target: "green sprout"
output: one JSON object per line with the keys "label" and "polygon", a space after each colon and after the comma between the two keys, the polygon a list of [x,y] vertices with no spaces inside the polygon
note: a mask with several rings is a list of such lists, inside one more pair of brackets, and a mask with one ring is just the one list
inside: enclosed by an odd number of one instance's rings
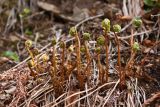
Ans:
{"label": "green sprout", "polygon": [[39,54],[39,50],[36,48],[35,47],[32,51],[34,57],[35,56]]}
{"label": "green sprout", "polygon": [[71,27],[69,31],[69,33],[71,36],[75,36],[77,32],[76,28],[75,27]]}
{"label": "green sprout", "polygon": [[133,23],[132,23],[134,27],[138,28],[139,27],[142,25],[142,20],[139,18],[135,18],[134,20],[133,18]]}
{"label": "green sprout", "polygon": [[104,35],[103,37],[102,35],[98,37],[97,40],[97,44],[102,46],[103,45],[105,44],[105,40]]}
{"label": "green sprout", "polygon": [[102,26],[106,33],[107,31],[107,33],[110,32],[110,20],[108,19],[104,19],[102,22]]}
{"label": "green sprout", "polygon": [[28,8],[24,8],[22,12],[22,13],[19,14],[20,17],[23,18],[27,16],[31,13],[31,10]]}
{"label": "green sprout", "polygon": [[27,40],[25,43],[25,46],[29,48],[31,48],[32,44],[32,41],[31,40]]}
{"label": "green sprout", "polygon": [[19,57],[17,53],[15,52],[10,51],[6,51],[1,54],[4,56],[10,58],[15,61],[18,62],[19,62]]}
{"label": "green sprout", "polygon": [[56,38],[53,38],[52,41],[52,45],[55,46],[57,42],[56,43]]}
{"label": "green sprout", "polygon": [[100,47],[96,47],[95,50],[96,53],[100,53],[101,49]]}
{"label": "green sprout", "polygon": [[33,35],[33,31],[32,33],[31,29],[27,28],[26,30],[25,28],[25,34],[30,36]]}
{"label": "green sprout", "polygon": [[138,42],[134,42],[133,47],[132,46],[133,51],[137,52],[138,50],[139,52],[140,48]]}
{"label": "green sprout", "polygon": [[70,45],[68,49],[69,52],[73,52],[74,50],[74,46],[72,45]]}
{"label": "green sprout", "polygon": [[91,35],[89,34],[91,33],[83,33],[84,40],[89,40]]}
{"label": "green sprout", "polygon": [[121,30],[121,26],[117,24],[116,24],[114,25],[113,26],[113,30],[114,32],[118,32],[118,34]]}
{"label": "green sprout", "polygon": [[82,51],[80,52],[85,52],[86,51],[85,46],[82,45],[80,49]]}
{"label": "green sprout", "polygon": [[34,64],[33,60],[29,60],[28,62],[28,66],[31,67],[35,66],[34,65]]}
{"label": "green sprout", "polygon": [[60,48],[65,48],[65,44],[62,40],[60,43]]}
{"label": "green sprout", "polygon": [[43,62],[47,62],[49,60],[49,56],[47,54],[43,54],[41,57],[43,61]]}
{"label": "green sprout", "polygon": [[24,14],[30,14],[31,12],[32,11],[28,8],[24,8],[23,10]]}

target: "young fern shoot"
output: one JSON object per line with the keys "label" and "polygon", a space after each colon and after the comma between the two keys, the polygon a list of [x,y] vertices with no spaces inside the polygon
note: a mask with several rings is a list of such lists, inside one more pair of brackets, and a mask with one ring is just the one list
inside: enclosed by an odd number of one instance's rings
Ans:
{"label": "young fern shoot", "polygon": [[[57,42],[56,43],[56,38],[53,38],[52,43],[52,52],[51,65],[51,75],[53,84],[56,84],[55,81],[56,81],[55,77],[56,79],[57,69],[56,56],[56,51],[55,46]],[[52,85],[54,86],[56,85]]]}
{"label": "young fern shoot", "polygon": [[61,43],[60,41],[60,47],[62,48],[61,61],[62,59],[61,64],[61,68],[60,66],[61,70],[61,82],[63,83],[65,79],[65,69],[64,71],[65,66],[64,68],[65,62],[65,55],[66,45],[63,40]]}
{"label": "young fern shoot", "polygon": [[[100,61],[100,54],[101,48],[99,47],[97,47],[96,50],[98,57],[97,56],[98,60],[98,64],[99,72],[99,77],[100,83],[104,83],[104,76],[105,74]],[[105,44],[105,39],[103,35],[102,35],[98,37],[97,40],[97,45],[100,46],[104,46]],[[108,74],[106,74],[107,76],[108,76]],[[107,78],[108,78],[108,77],[107,77]]]}
{"label": "young fern shoot", "polygon": [[118,38],[117,33],[119,33],[121,30],[121,26],[117,24],[115,25],[113,25],[113,29],[115,37],[115,40],[117,44],[118,56],[118,65],[121,69],[121,61],[120,48],[120,42]]}
{"label": "young fern shoot", "polygon": [[[134,29],[135,29],[139,28],[142,24],[142,20],[139,18],[134,18],[132,23],[133,27],[132,29],[131,27],[131,32],[130,45],[132,47],[134,42],[133,33],[134,33]],[[133,50],[131,48],[131,57],[133,54]]]}
{"label": "young fern shoot", "polygon": [[121,26],[117,24],[115,24],[114,26],[113,24],[113,29],[115,37],[115,40],[117,44],[118,56],[118,61],[117,59],[118,64],[117,62],[119,74],[120,82],[120,87],[122,90],[122,85],[125,85],[125,72],[126,71],[122,72],[121,64],[121,60],[120,47],[120,42],[118,37],[117,34],[118,33],[121,31]]}
{"label": "young fern shoot", "polygon": [[[25,42],[25,46],[31,58],[31,61],[28,62],[29,67],[32,68],[30,67],[35,67],[36,68],[36,72],[38,72],[38,69],[35,62],[34,57],[34,52],[33,54],[31,50],[32,46],[32,41],[30,40],[28,40]],[[35,77],[35,73],[31,71],[31,72]]]}
{"label": "young fern shoot", "polygon": [[80,40],[78,34],[78,33],[75,27],[71,27],[69,33],[71,36],[75,37],[75,43],[77,58],[76,64],[77,68],[77,72],[79,83],[80,89],[83,89],[84,85],[83,87],[83,79],[81,73],[81,59],[80,46],[81,48],[80,44]]}
{"label": "young fern shoot", "polygon": [[102,22],[102,27],[104,31],[105,43],[106,53],[105,51],[106,57],[106,73],[105,71],[106,78],[106,82],[108,82],[108,78],[109,68],[109,45],[108,47],[109,43],[109,37],[108,33],[110,32],[110,20],[108,19],[104,19]]}
{"label": "young fern shoot", "polygon": [[[87,59],[87,64],[90,62],[91,58],[91,57],[88,46],[88,41],[90,38],[90,34],[89,33],[85,33],[84,32],[83,37],[85,41],[84,45],[85,47],[85,51]],[[88,64],[87,72],[86,73],[87,77],[89,77],[91,73],[91,68]]]}

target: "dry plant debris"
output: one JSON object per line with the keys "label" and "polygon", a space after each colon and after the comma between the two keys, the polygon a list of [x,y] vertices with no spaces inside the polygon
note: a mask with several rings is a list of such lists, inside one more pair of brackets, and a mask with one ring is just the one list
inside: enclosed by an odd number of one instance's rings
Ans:
{"label": "dry plant debris", "polygon": [[[3,5],[0,9],[0,13],[3,17],[0,18],[1,27],[0,31],[4,37],[0,38],[0,50],[5,50],[4,46],[11,48],[10,46],[17,47],[20,63],[16,62],[13,57],[8,57],[6,56],[0,57],[0,68],[2,72],[0,75],[0,106],[23,107],[76,107],[80,106],[89,107],[116,107],[121,106],[128,107],[159,106],[160,76],[160,37],[159,24],[160,20],[159,15],[160,9],[155,5],[150,12],[144,13],[145,4],[140,0],[123,0],[123,3],[119,0],[115,1],[91,0],[79,0],[75,1],[71,0],[66,1],[62,0],[57,0],[53,1],[49,0],[27,1],[23,0],[18,2],[14,0],[12,2],[0,0],[0,6]],[[10,9],[8,16],[5,10]],[[152,93],[156,94],[151,97]],[[7,39],[9,36],[10,40]]]}

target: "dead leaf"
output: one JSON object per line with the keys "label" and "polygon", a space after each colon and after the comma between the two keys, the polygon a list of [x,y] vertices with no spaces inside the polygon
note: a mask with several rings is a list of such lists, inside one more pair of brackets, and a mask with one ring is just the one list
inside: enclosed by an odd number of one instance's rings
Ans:
{"label": "dead leaf", "polygon": [[145,40],[141,43],[145,46],[149,47],[154,45],[154,43],[150,40],[147,39]]}
{"label": "dead leaf", "polygon": [[60,14],[60,11],[58,7],[53,4],[51,4],[44,2],[38,1],[37,4],[39,7],[45,10],[50,11],[56,14]]}
{"label": "dead leaf", "polygon": [[0,65],[1,65],[9,61],[9,59],[5,57],[0,57]]}
{"label": "dead leaf", "polygon": [[74,7],[73,12],[74,10],[73,15],[72,17],[74,21],[80,21],[88,17],[89,17],[89,10],[87,8],[81,9],[77,7]]}

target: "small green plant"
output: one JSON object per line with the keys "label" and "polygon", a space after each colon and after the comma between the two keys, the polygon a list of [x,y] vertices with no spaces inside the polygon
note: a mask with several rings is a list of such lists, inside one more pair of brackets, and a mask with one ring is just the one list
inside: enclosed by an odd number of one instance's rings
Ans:
{"label": "small green plant", "polygon": [[133,52],[132,56],[131,56],[130,60],[129,60],[127,65],[126,68],[130,69],[131,65],[132,67],[132,63],[134,60],[134,58],[136,54],[140,49],[140,47],[138,43],[139,42],[134,42],[131,48]]}
{"label": "small green plant", "polygon": [[109,33],[110,31],[110,27],[111,29],[110,24],[110,20],[108,19],[104,19],[102,22],[102,27],[106,33]]}
{"label": "small green plant", "polygon": [[144,0],[144,4],[147,6],[152,7],[160,7],[160,1],[158,0]]}
{"label": "small green plant", "polygon": [[80,49],[80,50],[82,53],[86,52],[85,46],[83,44]]}
{"label": "small green plant", "polygon": [[23,18],[27,16],[31,13],[31,10],[28,8],[24,8],[23,11],[18,15],[22,18]]}
{"label": "small green plant", "polygon": [[139,18],[134,18],[133,21],[133,23],[132,23],[134,27],[139,28],[142,24],[142,20]]}
{"label": "small green plant", "polygon": [[97,44],[101,46],[104,45],[105,45],[105,39],[103,35],[102,35],[98,37],[97,40]]}
{"label": "small green plant", "polygon": [[88,41],[89,40],[91,36],[90,33],[83,33],[83,37],[85,41],[86,39]]}
{"label": "small green plant", "polygon": [[115,33],[119,33],[121,30],[121,26],[117,24],[113,25],[113,30]]}
{"label": "small green plant", "polygon": [[49,57],[46,53],[41,56],[42,60],[44,63],[48,61],[49,59]]}
{"label": "small green plant", "polygon": [[75,27],[71,27],[69,31],[69,34],[74,37],[75,36],[77,35],[77,31]]}
{"label": "small green plant", "polygon": [[140,48],[138,42],[134,42],[133,46],[132,47],[133,51],[136,52],[140,50]]}
{"label": "small green plant", "polygon": [[32,44],[32,41],[31,40],[27,40],[25,43],[25,45],[27,48],[31,48]]}
{"label": "small green plant", "polygon": [[31,29],[28,28],[24,30],[26,31],[24,32],[25,34],[30,36],[34,34],[33,33]]}
{"label": "small green plant", "polygon": [[131,57],[133,53],[132,47],[134,42],[133,34],[134,32],[134,29],[139,29],[137,28],[141,27],[142,23],[142,20],[139,18],[134,18],[132,23],[133,27],[133,29],[131,29],[131,36],[130,40],[131,52]]}
{"label": "small green plant", "polygon": [[17,53],[10,51],[6,51],[2,53],[2,56],[8,57],[9,58],[16,62],[19,62],[19,55],[18,57]]}

